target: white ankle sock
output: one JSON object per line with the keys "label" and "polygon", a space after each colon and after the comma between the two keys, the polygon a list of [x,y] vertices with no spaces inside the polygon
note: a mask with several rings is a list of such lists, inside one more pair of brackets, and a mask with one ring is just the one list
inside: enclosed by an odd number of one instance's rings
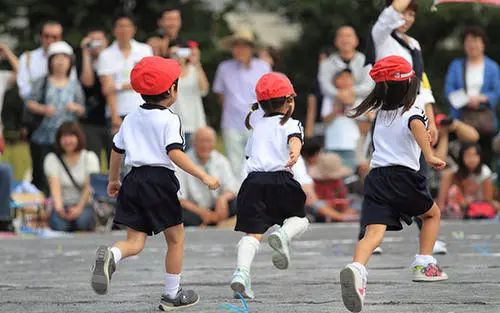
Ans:
{"label": "white ankle sock", "polygon": [[165,273],[165,286],[164,290],[166,295],[167,295],[171,298],[175,298],[179,289],[180,284],[181,274],[175,274]]}
{"label": "white ankle sock", "polygon": [[412,267],[419,265],[425,267],[430,264],[437,264],[437,260],[431,255],[421,255],[417,254],[413,263],[412,262]]}
{"label": "white ankle sock", "polygon": [[237,266],[240,270],[244,270],[250,273],[251,264],[252,264],[254,257],[260,246],[260,241],[254,237],[248,235],[241,238],[238,244],[238,249]]}
{"label": "white ankle sock", "polygon": [[116,265],[121,260],[122,256],[122,254],[118,247],[112,247],[110,250],[113,255],[115,263]]}
{"label": "white ankle sock", "polygon": [[366,267],[362,264],[358,262],[353,262],[352,265],[359,270],[362,275],[365,279],[367,278],[368,274]]}
{"label": "white ankle sock", "polygon": [[287,236],[289,240],[290,240],[294,237],[302,235],[307,229],[309,225],[309,222],[307,218],[292,217],[285,220],[283,225],[281,229]]}

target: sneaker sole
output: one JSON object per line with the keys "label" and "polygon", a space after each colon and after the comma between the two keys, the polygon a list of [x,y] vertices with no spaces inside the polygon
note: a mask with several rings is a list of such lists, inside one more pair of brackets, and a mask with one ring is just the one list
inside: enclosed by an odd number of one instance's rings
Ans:
{"label": "sneaker sole", "polygon": [[340,273],[340,278],[341,290],[343,302],[345,306],[349,311],[354,312],[360,312],[363,306],[360,298],[357,292],[355,284],[355,275],[351,268],[344,268]]}
{"label": "sneaker sole", "polygon": [[111,258],[111,253],[106,246],[100,246],[96,252],[96,258],[91,280],[91,285],[93,289],[97,294],[102,295],[106,294],[108,292],[109,282],[109,275],[108,271],[109,267],[109,263]]}
{"label": "sneaker sole", "polygon": [[275,252],[272,257],[272,262],[275,267],[281,270],[283,270],[287,269],[289,265],[289,261],[287,256],[284,252],[283,249],[283,245],[281,239],[278,235],[274,234],[271,234],[268,238],[268,242],[270,246]]}
{"label": "sneaker sole", "polygon": [[247,294],[246,289],[243,283],[239,282],[232,282],[230,286],[234,293],[234,297],[235,299],[239,299],[239,296],[236,294],[239,293],[245,298],[248,299],[252,299],[254,298]]}
{"label": "sneaker sole", "polygon": [[164,311],[171,311],[178,310],[191,307],[195,305],[199,302],[200,298],[199,295],[197,299],[194,303],[193,303],[185,305],[174,307],[165,305],[161,303],[159,305],[159,310]]}
{"label": "sneaker sole", "polygon": [[448,280],[448,277],[440,277],[436,276],[436,277],[417,278],[412,279],[413,282],[432,282],[443,281]]}

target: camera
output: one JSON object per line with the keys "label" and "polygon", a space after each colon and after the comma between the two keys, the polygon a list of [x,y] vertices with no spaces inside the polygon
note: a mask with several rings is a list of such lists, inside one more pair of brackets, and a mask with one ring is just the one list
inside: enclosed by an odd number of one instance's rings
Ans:
{"label": "camera", "polygon": [[89,42],[88,42],[86,46],[89,49],[97,49],[102,47],[103,46],[103,42],[100,40],[93,40]]}
{"label": "camera", "polygon": [[175,55],[180,58],[186,58],[190,57],[192,53],[192,49],[190,48],[179,48],[175,51]]}

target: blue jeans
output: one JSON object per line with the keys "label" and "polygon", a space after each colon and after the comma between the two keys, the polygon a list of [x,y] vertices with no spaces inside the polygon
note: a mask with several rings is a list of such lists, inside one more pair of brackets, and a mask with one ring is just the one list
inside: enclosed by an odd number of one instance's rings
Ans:
{"label": "blue jeans", "polygon": [[85,207],[82,213],[77,219],[72,221],[68,221],[59,216],[57,212],[53,210],[49,219],[49,225],[53,230],[70,232],[73,231],[89,231],[94,229],[94,224],[93,207]]}
{"label": "blue jeans", "polygon": [[11,187],[13,179],[12,167],[7,164],[0,164],[0,221],[8,222],[12,221],[13,215],[10,206],[10,199]]}

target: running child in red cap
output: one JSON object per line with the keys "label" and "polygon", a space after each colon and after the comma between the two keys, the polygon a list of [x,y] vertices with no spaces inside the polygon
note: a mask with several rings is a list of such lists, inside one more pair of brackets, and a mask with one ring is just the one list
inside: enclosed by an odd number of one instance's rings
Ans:
{"label": "running child in red cap", "polygon": [[[170,111],[169,107],[176,101],[178,80],[181,70],[179,65],[175,60],[158,57],[145,57],[135,65],[131,73],[131,85],[136,92],[140,93],[145,102],[135,111],[127,115],[113,141],[113,150],[111,154],[108,193],[111,197],[117,197],[117,206],[114,222],[127,227],[127,240],[116,242],[111,248],[100,246],[97,251],[91,282],[92,287],[97,294],[107,294],[111,278],[120,260],[138,254],[143,250],[147,236],[163,232],[168,248],[165,259],[165,288],[158,307],[162,310],[168,311],[197,304],[199,297],[193,290],[183,290],[180,286],[184,247],[184,230],[182,220],[182,211],[177,195],[179,184],[174,172],[174,164],[202,181],[211,189],[218,188],[219,182],[193,163],[183,151],[185,142],[179,117]],[[133,168],[120,184],[119,177],[123,154],[125,154],[125,164]]]}
{"label": "running child in red cap", "polygon": [[[280,229],[272,233],[268,238],[268,242],[273,250],[272,263],[279,269],[287,269],[290,262],[289,244],[291,239],[305,232],[309,223],[305,215],[304,205],[306,197],[300,185],[293,177],[291,167],[297,162],[303,142],[303,128],[300,122],[291,118],[295,105],[294,98],[296,94],[290,81],[284,74],[273,72],[262,76],[257,83],[256,87],[257,103],[253,104],[245,122],[248,129],[252,129],[246,148],[246,171],[248,175],[241,186],[237,200],[237,222],[235,230],[246,233],[238,243],[237,267],[233,275],[231,286],[235,296],[240,292],[244,297],[254,299],[254,294],[251,288],[250,270],[253,259],[258,250],[264,233],[274,224],[283,225]],[[260,106],[266,114],[251,127],[250,123],[251,113],[257,110]]]}
{"label": "running child in red cap", "polygon": [[378,61],[370,71],[370,75],[376,83],[374,89],[356,109],[352,117],[356,117],[373,110],[377,111],[373,133],[373,154],[371,162],[371,170],[365,181],[365,196],[362,208],[361,227],[366,227],[366,233],[363,239],[358,242],[353,259],[353,263],[347,265],[340,273],[343,303],[350,312],[360,312],[363,308],[367,279],[366,265],[375,248],[379,246],[383,239],[386,230],[402,230],[401,218],[410,225],[412,217],[418,216],[424,221],[420,237],[420,250],[412,264],[414,281],[438,281],[448,279],[447,275],[439,267],[436,260],[432,255],[433,247],[439,232],[440,218],[440,209],[434,202],[426,186],[426,177],[416,172],[420,169],[419,159],[421,152],[429,165],[439,170],[443,169],[446,163],[434,155],[430,143],[430,138],[427,128],[428,121],[424,110],[414,105],[419,87],[419,81],[416,77],[411,65],[403,58],[398,56],[389,56]]}

